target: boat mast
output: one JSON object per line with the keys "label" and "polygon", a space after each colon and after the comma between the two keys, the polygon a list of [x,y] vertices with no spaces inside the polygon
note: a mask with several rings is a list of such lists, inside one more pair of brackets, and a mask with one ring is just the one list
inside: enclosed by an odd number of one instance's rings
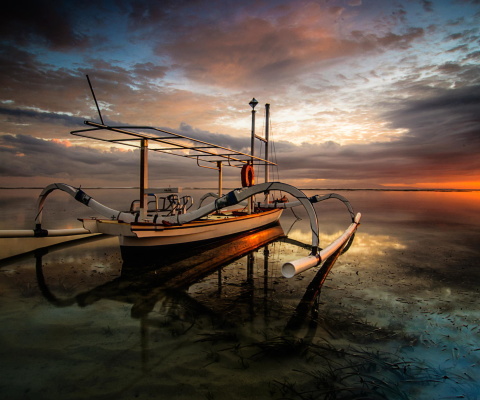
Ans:
{"label": "boat mast", "polygon": [[140,219],[142,220],[146,219],[148,211],[148,196],[146,192],[148,188],[148,139],[141,139],[140,158],[140,197]]}
{"label": "boat mast", "polygon": [[269,157],[269,122],[270,104],[266,103],[268,104],[265,104],[266,115],[265,136],[265,161],[266,159],[265,166],[265,182],[269,182],[269,163],[268,165]]}
{"label": "boat mast", "polygon": [[255,116],[256,110],[255,112],[255,107],[258,103],[258,102],[254,97],[250,102],[249,104],[252,108],[252,118],[251,137],[251,157],[252,155],[251,162],[251,163],[253,167],[253,162],[255,138]]}
{"label": "boat mast", "polygon": [[218,196],[221,197],[222,195],[223,180],[222,171],[222,161],[217,161],[217,168],[219,172],[218,177]]}
{"label": "boat mast", "polygon": [[[258,103],[258,101],[254,98],[250,101],[249,105],[251,106],[252,110],[252,117],[251,138],[251,160],[250,162],[252,166],[253,169],[254,167],[254,158],[255,136],[255,107]],[[253,203],[254,201],[253,196],[249,198],[248,203],[248,214],[251,214],[253,211]]]}
{"label": "boat mast", "polygon": [[[266,119],[265,128],[265,182],[269,182],[270,178],[269,177],[269,163],[268,165],[269,157],[269,120],[270,108],[270,104],[265,104]],[[269,199],[269,192],[265,192],[265,202],[268,203]]]}

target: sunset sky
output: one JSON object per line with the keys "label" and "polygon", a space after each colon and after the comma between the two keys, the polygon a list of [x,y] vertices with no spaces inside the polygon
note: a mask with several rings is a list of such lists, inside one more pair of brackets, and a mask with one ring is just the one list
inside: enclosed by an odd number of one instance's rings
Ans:
{"label": "sunset sky", "polygon": [[[264,103],[271,103],[271,129],[279,169],[274,178],[306,188],[480,188],[480,0],[322,0],[316,1],[272,0],[178,1],[163,0],[59,1],[33,0],[3,4],[0,27],[0,186],[42,186],[56,181],[85,186],[135,186],[138,178],[138,154],[83,141],[68,132],[83,128],[84,119],[99,121],[85,75],[89,74],[104,117],[110,124],[153,125],[247,152],[250,141],[251,110],[248,103],[254,97],[258,100],[257,133],[264,131]],[[151,155],[151,186],[213,186],[216,172],[196,167],[195,162],[175,157]],[[237,169],[226,173],[226,186],[240,186]]]}

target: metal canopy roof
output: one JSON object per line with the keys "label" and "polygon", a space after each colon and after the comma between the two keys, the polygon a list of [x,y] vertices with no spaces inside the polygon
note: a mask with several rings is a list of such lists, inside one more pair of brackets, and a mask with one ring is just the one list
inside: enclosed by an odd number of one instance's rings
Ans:
{"label": "metal canopy roof", "polygon": [[[151,151],[195,159],[199,165],[200,161],[211,163],[224,162],[228,162],[228,165],[237,167],[252,161],[256,164],[263,164],[276,165],[276,163],[228,148],[157,128],[145,126],[109,126],[89,121],[85,121],[86,125],[93,126],[94,128],[72,131],[71,134],[77,136],[106,142],[119,144],[137,148],[141,148],[143,140],[148,140],[148,149]],[[169,135],[167,136],[158,136],[156,132]],[[144,130],[149,130],[156,133],[145,133]],[[122,135],[117,137],[112,132]]]}

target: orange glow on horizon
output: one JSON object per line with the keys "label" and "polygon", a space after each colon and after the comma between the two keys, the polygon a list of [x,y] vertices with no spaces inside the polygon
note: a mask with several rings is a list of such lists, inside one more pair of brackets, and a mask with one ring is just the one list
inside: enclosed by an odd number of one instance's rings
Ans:
{"label": "orange glow on horizon", "polygon": [[437,189],[476,189],[480,190],[480,181],[449,181],[447,182],[435,182],[431,183],[427,182],[423,183],[408,184],[402,183],[392,183],[382,184],[382,186],[387,187],[395,187],[414,188]]}

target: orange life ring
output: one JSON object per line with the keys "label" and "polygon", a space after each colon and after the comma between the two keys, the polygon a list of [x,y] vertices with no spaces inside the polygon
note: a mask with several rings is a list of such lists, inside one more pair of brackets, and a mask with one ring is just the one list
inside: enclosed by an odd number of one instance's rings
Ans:
{"label": "orange life ring", "polygon": [[249,187],[253,185],[254,185],[254,169],[252,165],[248,164],[247,164],[242,167],[241,173],[241,177],[242,187]]}

